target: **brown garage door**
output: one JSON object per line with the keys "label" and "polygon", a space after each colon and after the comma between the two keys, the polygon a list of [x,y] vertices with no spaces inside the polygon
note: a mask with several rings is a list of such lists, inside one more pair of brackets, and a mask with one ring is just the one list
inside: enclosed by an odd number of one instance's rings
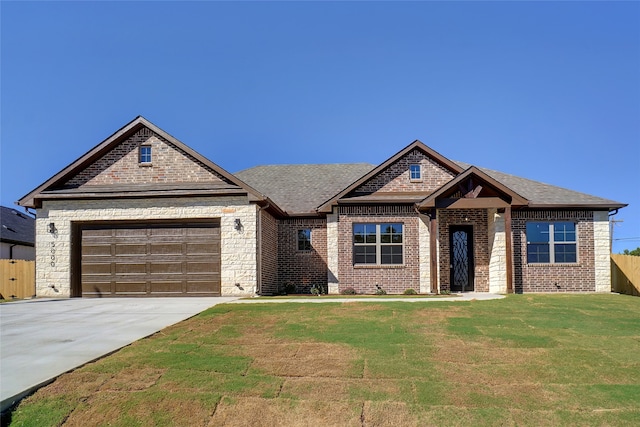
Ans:
{"label": "brown garage door", "polygon": [[220,235],[219,220],[205,223],[126,224],[83,225],[80,229],[81,249],[80,258],[81,293],[83,297],[129,296],[220,296]]}

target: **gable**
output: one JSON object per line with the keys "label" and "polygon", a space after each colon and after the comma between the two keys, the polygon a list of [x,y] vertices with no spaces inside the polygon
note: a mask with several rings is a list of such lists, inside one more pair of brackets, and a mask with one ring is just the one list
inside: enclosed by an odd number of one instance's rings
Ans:
{"label": "gable", "polygon": [[[381,202],[390,201],[402,203],[413,203],[419,201],[464,170],[460,166],[427,146],[419,140],[416,140],[406,147],[340,192],[317,208],[318,212],[326,213],[331,211],[333,205],[337,203]],[[412,181],[410,177],[410,168],[411,164],[420,164],[422,168],[421,179]]]}
{"label": "gable", "polygon": [[[376,192],[394,193],[403,192],[412,192],[431,193],[453,178],[455,174],[418,148],[415,148],[392,163],[366,182],[352,191],[352,195],[369,194]],[[410,165],[420,165],[421,169],[421,178],[418,180],[411,180],[410,173]]]}
{"label": "gable", "polygon": [[417,205],[421,209],[436,207],[443,208],[504,207],[512,205],[517,206],[524,206],[528,205],[528,200],[477,168],[472,166],[431,194]]}
{"label": "gable", "polygon": [[[18,205],[35,209],[41,206],[43,200],[57,199],[130,198],[203,196],[220,195],[240,195],[247,196],[250,202],[257,202],[275,212],[282,212],[270,199],[142,117],[140,115],[19,200]],[[147,144],[152,147],[151,162],[140,164],[138,148],[141,144]]]}
{"label": "gable", "polygon": [[[142,127],[133,134],[62,184],[63,188],[73,188],[82,186],[132,184],[207,183],[217,183],[228,182],[215,172],[189,154],[185,152],[162,136],[147,127]],[[151,147],[152,162],[148,164],[140,163],[138,149],[142,145]]]}

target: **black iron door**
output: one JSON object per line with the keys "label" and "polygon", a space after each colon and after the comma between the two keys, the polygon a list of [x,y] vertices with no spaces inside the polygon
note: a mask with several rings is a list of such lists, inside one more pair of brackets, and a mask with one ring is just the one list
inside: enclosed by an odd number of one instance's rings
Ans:
{"label": "black iron door", "polygon": [[474,291],[474,271],[473,248],[473,230],[472,226],[466,225],[452,225],[450,229],[450,281],[451,291],[459,292],[470,291]]}

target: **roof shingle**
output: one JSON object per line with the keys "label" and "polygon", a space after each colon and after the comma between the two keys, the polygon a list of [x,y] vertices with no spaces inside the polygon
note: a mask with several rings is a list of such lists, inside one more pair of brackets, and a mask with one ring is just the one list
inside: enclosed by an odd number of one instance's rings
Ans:
{"label": "roof shingle", "polygon": [[272,165],[258,166],[238,172],[235,175],[247,184],[271,198],[281,209],[290,214],[303,214],[316,213],[316,208],[322,203],[329,199],[374,168],[376,166],[365,163],[356,163],[354,164],[312,164],[290,165]]}

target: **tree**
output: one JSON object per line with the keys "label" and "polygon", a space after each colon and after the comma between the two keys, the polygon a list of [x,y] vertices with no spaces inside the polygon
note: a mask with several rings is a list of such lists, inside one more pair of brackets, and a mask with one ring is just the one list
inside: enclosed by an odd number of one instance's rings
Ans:
{"label": "tree", "polygon": [[630,251],[627,249],[626,248],[623,252],[623,255],[629,255],[636,256],[640,256],[640,247]]}

